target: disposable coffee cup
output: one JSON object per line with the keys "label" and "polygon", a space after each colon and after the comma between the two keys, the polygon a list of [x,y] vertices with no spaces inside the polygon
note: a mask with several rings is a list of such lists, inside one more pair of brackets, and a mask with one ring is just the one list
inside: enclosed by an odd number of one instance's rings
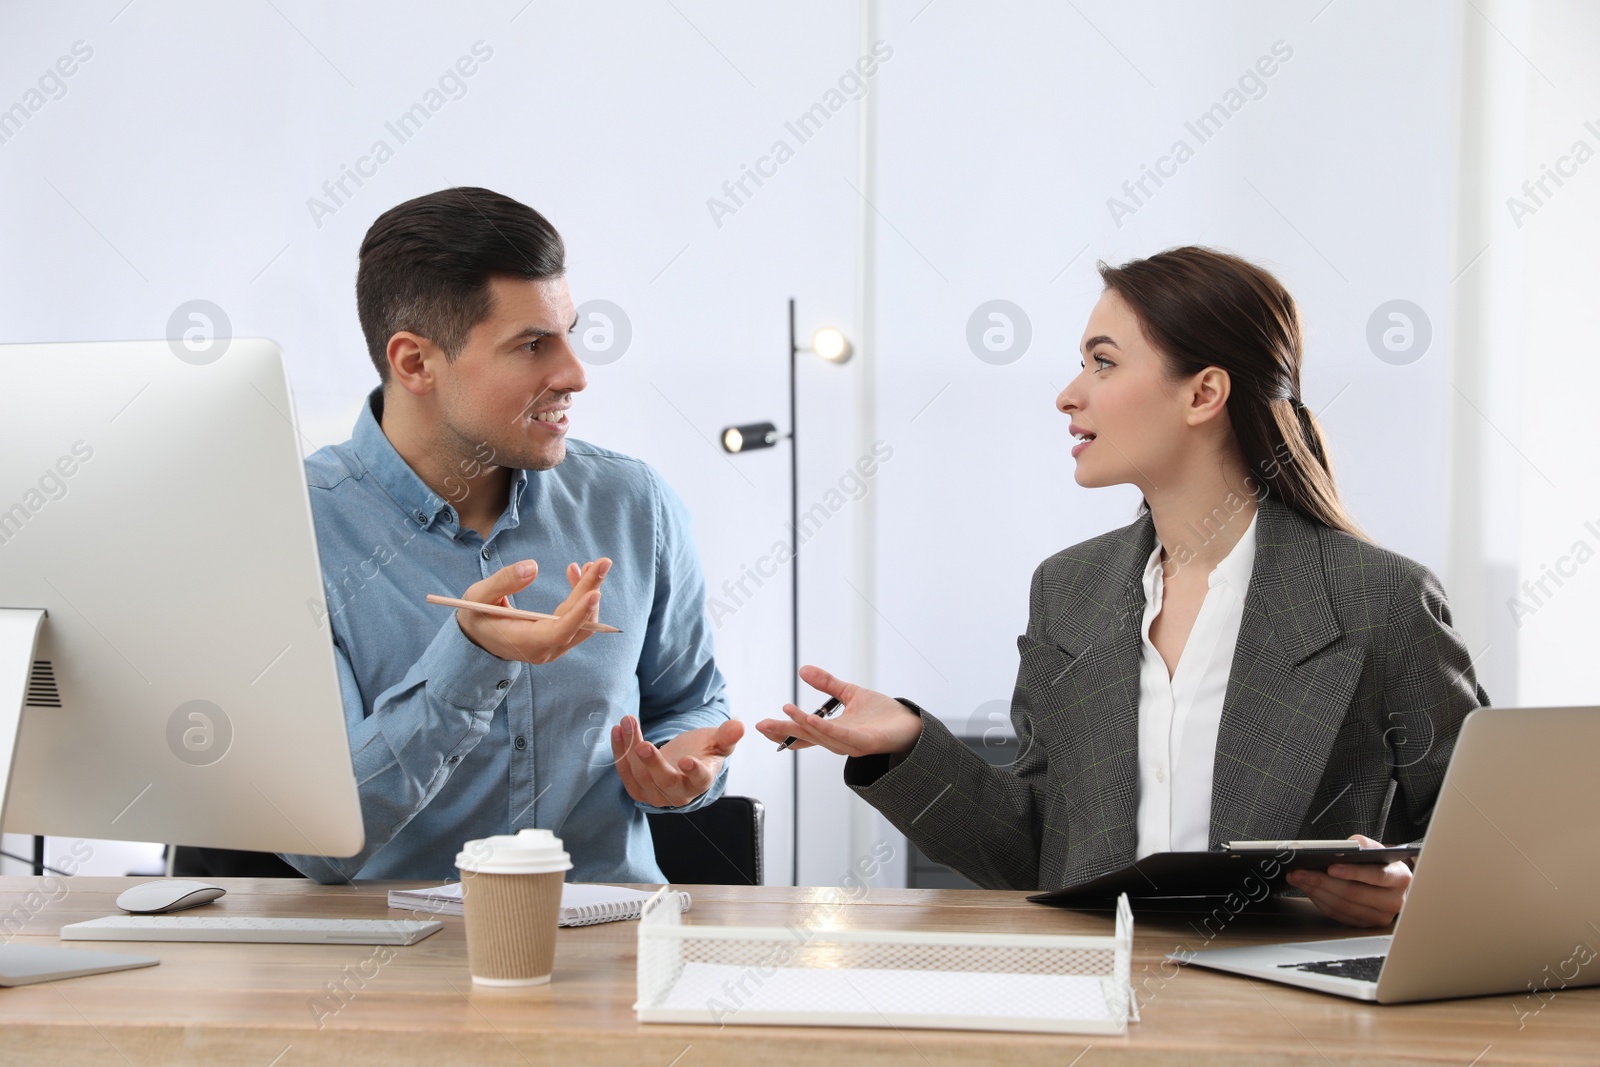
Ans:
{"label": "disposable coffee cup", "polygon": [[455,862],[462,875],[470,973],[475,983],[491,986],[527,986],[548,983],[552,972],[563,883],[572,864],[559,839],[548,829],[525,829],[514,835],[498,835],[465,843]]}

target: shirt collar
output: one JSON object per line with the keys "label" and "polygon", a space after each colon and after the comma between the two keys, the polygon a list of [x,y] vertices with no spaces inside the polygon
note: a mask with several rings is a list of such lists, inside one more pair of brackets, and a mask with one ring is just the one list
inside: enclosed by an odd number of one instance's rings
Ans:
{"label": "shirt collar", "polygon": [[370,393],[358,417],[352,436],[352,446],[363,465],[387,495],[414,521],[426,529],[443,513],[450,522],[455,518],[454,510],[447,501],[429,488],[399,454],[382,430],[380,422],[383,406],[383,395],[381,385]]}
{"label": "shirt collar", "polygon": [[1259,506],[1234,548],[1220,561],[1209,577],[1208,588],[1224,582],[1231,586],[1243,597],[1251,579],[1255,555],[1257,518],[1259,514]]}
{"label": "shirt collar", "polygon": [[[1243,597],[1251,579],[1255,555],[1257,522],[1260,512],[1258,508],[1237,543],[1208,575],[1208,589],[1225,582],[1231,586]],[[1153,589],[1155,577],[1161,566],[1162,543],[1158,535],[1153,537],[1153,548],[1147,559],[1143,575],[1147,598]]]}
{"label": "shirt collar", "polygon": [[[449,502],[429,488],[396,450],[383,431],[380,423],[383,406],[382,386],[372,391],[363,405],[352,435],[352,445],[355,453],[383,490],[409,517],[423,528],[429,528],[437,519],[452,534],[459,530],[458,515]],[[526,470],[513,470],[509,506],[501,522],[509,529],[519,524],[519,504],[528,485],[528,476]]]}

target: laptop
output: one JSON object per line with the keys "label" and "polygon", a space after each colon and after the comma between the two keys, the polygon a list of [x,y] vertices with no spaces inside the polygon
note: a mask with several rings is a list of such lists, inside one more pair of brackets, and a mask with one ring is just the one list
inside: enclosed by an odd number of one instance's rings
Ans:
{"label": "laptop", "polygon": [[1415,869],[1414,879],[1392,934],[1172,953],[1167,957],[1180,962],[1379,1003],[1397,1003],[1512,992],[1546,991],[1600,984],[1600,776],[1593,765],[1600,750],[1600,707],[1481,708],[1464,720]]}

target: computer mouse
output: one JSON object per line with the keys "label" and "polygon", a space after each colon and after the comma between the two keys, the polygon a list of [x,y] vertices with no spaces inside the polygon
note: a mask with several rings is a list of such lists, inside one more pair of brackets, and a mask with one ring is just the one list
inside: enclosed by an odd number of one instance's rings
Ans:
{"label": "computer mouse", "polygon": [[222,887],[200,881],[177,879],[161,879],[140,884],[126,890],[116,898],[117,906],[128,912],[138,914],[157,914],[187,909],[214,901],[226,892]]}

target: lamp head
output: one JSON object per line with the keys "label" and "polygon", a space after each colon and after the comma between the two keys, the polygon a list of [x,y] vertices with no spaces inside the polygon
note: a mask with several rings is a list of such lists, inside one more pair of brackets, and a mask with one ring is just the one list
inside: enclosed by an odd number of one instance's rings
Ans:
{"label": "lamp head", "polygon": [[725,428],[720,435],[721,447],[727,452],[731,454],[769,448],[776,444],[779,438],[775,425],[771,423],[758,423]]}
{"label": "lamp head", "polygon": [[840,330],[832,327],[823,327],[814,334],[812,341],[812,351],[820,357],[830,362],[841,363],[845,362],[851,357],[853,350],[848,340]]}

